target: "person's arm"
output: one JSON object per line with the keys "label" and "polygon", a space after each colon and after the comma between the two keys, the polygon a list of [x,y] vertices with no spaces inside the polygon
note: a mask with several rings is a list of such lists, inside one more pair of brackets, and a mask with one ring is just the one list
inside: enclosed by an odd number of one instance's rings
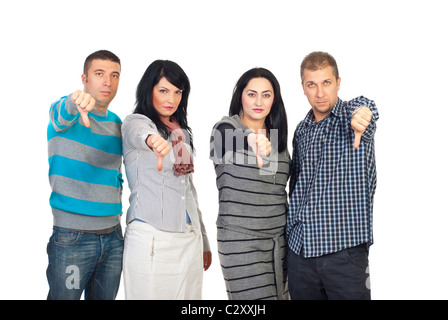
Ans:
{"label": "person's arm", "polygon": [[210,142],[211,142],[210,158],[219,162],[224,162],[228,153],[232,154],[235,152],[243,150],[248,150],[247,136],[250,132],[245,133],[240,129],[236,129],[232,124],[224,122],[219,124],[213,128]]}
{"label": "person's arm", "polygon": [[263,161],[262,156],[267,156],[270,154],[271,148],[271,144],[269,140],[265,135],[261,134],[250,133],[247,137],[247,142],[250,147],[251,147],[257,158],[257,164],[260,169],[263,165]]}
{"label": "person's arm", "polygon": [[158,171],[161,171],[163,166],[163,158],[170,152],[171,148],[170,143],[158,134],[150,134],[145,141],[147,145],[155,154],[157,158],[157,167]]}
{"label": "person's arm", "polygon": [[189,174],[189,186],[191,190],[193,198],[196,203],[196,204],[198,215],[201,231],[203,242],[203,255],[204,271],[206,271],[210,266],[212,262],[212,255],[208,238],[205,226],[203,222],[201,210],[199,208],[197,193],[193,183],[192,176],[193,175]]}
{"label": "person's arm", "polygon": [[270,143],[268,138],[261,134],[257,134],[250,130],[244,131],[240,129],[236,129],[232,124],[223,122],[219,124],[213,129],[211,139],[211,147],[210,158],[216,162],[214,163],[225,163],[229,157],[233,158],[233,153],[243,150],[248,150],[250,146],[257,157],[258,166],[262,167],[262,156],[267,156],[270,152]]}
{"label": "person's arm", "polygon": [[289,194],[290,198],[293,192],[297,181],[297,177],[299,173],[296,167],[297,166],[298,156],[298,147],[296,144],[296,136],[299,129],[300,123],[295,129],[292,141],[293,150],[293,154],[290,168],[291,168],[289,184]]}
{"label": "person's arm", "polygon": [[348,109],[351,115],[351,126],[354,131],[354,147],[358,148],[362,140],[368,142],[372,141],[376,130],[376,122],[379,117],[378,111],[374,101],[373,101],[361,96],[349,102],[349,107]]}
{"label": "person's arm", "polygon": [[157,167],[160,172],[162,169],[163,158],[170,152],[171,148],[169,142],[160,136],[154,124],[141,116],[134,114],[126,118],[122,126],[122,134],[124,143],[133,148],[143,150],[152,150],[155,154],[157,158]]}
{"label": "person's arm", "polygon": [[81,115],[83,123],[86,127],[90,127],[90,122],[88,118],[88,112],[94,108],[95,104],[95,100],[88,93],[78,90],[68,96],[62,98],[52,104],[50,108],[50,120],[54,128],[58,132],[65,131],[73,125],[79,118]]}

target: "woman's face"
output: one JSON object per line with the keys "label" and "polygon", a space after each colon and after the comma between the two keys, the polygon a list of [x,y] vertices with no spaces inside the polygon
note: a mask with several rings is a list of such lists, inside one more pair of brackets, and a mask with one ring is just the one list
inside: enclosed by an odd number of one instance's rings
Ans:
{"label": "woman's face", "polygon": [[165,118],[169,119],[171,115],[175,113],[181,101],[182,97],[182,90],[173,85],[164,77],[153,87],[153,105],[158,114],[161,118]]}
{"label": "woman's face", "polygon": [[265,78],[252,78],[248,83],[246,87],[243,91],[241,99],[243,108],[243,120],[249,123],[252,122],[264,121],[267,116],[270,112],[274,99],[274,90],[269,80]]}

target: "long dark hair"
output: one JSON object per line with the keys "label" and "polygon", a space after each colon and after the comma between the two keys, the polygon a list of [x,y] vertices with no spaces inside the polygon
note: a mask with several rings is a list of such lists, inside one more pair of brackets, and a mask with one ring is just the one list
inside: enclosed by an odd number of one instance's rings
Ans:
{"label": "long dark hair", "polygon": [[167,60],[156,60],[148,66],[138,85],[136,93],[136,105],[134,113],[143,114],[152,120],[161,134],[165,139],[169,138],[170,134],[168,130],[160,119],[158,114],[153,105],[153,89],[157,84],[164,77],[173,85],[182,90],[182,96],[181,101],[176,111],[172,116],[176,119],[182,129],[186,130],[190,136],[186,139],[193,150],[193,144],[191,128],[188,126],[187,115],[187,111],[188,99],[190,91],[190,84],[189,79],[184,71],[177,63]]}
{"label": "long dark hair", "polygon": [[269,115],[266,117],[265,122],[266,128],[269,134],[271,129],[276,129],[278,133],[278,151],[283,152],[287,147],[288,132],[286,111],[283,102],[279,83],[274,75],[269,70],[262,68],[253,68],[242,75],[235,86],[229,110],[229,116],[238,115],[243,110],[242,101],[242,95],[243,91],[247,86],[250,80],[254,78],[265,78],[270,82],[274,90],[274,100]]}

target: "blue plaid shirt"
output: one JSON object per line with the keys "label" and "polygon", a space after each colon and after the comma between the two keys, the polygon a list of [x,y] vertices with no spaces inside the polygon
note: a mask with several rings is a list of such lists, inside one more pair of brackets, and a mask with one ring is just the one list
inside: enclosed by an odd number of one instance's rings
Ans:
{"label": "blue plaid shirt", "polygon": [[[301,254],[305,257],[315,257],[334,252],[364,243],[373,244],[372,221],[373,199],[376,187],[376,170],[374,148],[374,136],[378,112],[374,102],[361,96],[347,102],[339,100],[324,120],[315,123],[312,109],[296,128],[293,143],[293,162],[290,186],[290,199],[287,217],[287,235],[289,247],[297,254]],[[359,148],[354,148],[354,132],[351,126],[352,113],[356,107],[367,106],[373,113],[372,120],[364,133]]]}

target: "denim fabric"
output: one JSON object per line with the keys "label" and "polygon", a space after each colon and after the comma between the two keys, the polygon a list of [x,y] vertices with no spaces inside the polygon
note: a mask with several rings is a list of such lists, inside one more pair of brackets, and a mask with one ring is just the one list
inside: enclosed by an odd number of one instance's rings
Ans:
{"label": "denim fabric", "polygon": [[119,288],[122,265],[123,246],[124,242],[121,227],[108,234],[102,235],[97,235],[83,231],[75,231],[57,227],[53,227],[53,233],[47,246],[47,250],[49,262],[47,270],[47,277],[50,288],[47,299],[52,300],[65,300],[80,299],[83,292],[85,300],[111,300],[115,299]]}

